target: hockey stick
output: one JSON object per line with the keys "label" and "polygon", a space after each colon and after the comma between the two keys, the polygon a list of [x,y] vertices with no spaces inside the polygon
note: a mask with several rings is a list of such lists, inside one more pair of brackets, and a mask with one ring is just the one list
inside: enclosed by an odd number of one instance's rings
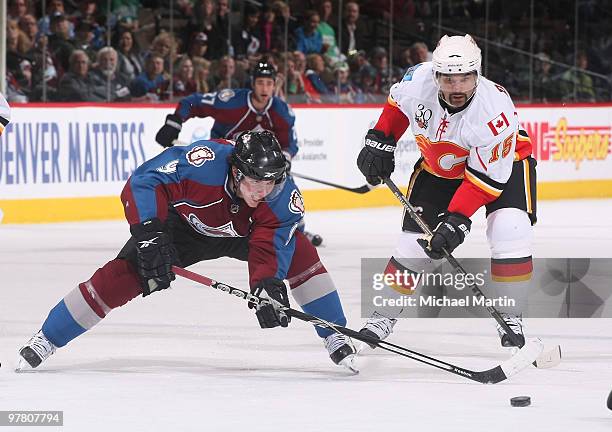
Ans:
{"label": "hockey stick", "polygon": [[[389,178],[383,178],[383,180],[388,187],[403,205],[410,216],[417,224],[428,238],[432,237],[433,233],[427,224],[417,212],[402,193],[395,183]],[[561,360],[561,350],[558,344],[553,349],[539,356],[533,363],[537,368],[549,368],[558,365]],[[487,311],[505,331],[516,346],[520,346],[520,339],[508,325],[501,316],[495,307],[485,302]],[[447,251],[443,248],[443,253],[445,257],[454,269],[465,276],[468,274],[458,261]],[[471,284],[471,289],[477,298],[482,298],[486,300],[486,297],[476,284]]]}
{"label": "hockey stick", "polygon": [[341,185],[301,174],[291,171],[289,175],[307,180],[318,183],[334,187],[343,190],[351,192],[360,194],[364,194],[372,190],[375,187],[368,184],[365,184],[359,187],[353,188],[346,186]]}
{"label": "hockey stick", "polygon": [[[541,353],[543,346],[541,341],[536,338],[529,340],[518,352],[505,362],[488,370],[482,371],[474,371],[457,366],[391,343],[367,336],[358,332],[291,308],[283,307],[284,312],[290,316],[323,328],[326,328],[380,348],[463,377],[477,382],[494,384],[503,381],[516,374],[527,366]],[[270,301],[254,295],[249,292],[216,281],[204,276],[173,265],[172,269],[175,274],[192,281],[224,292],[252,303],[258,304]]]}

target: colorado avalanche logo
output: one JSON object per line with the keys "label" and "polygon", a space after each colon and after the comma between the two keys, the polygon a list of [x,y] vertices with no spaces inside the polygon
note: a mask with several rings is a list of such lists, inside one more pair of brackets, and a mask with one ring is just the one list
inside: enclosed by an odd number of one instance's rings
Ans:
{"label": "colorado avalanche logo", "polygon": [[171,174],[176,172],[179,161],[178,160],[174,160],[156,169],[156,171],[161,172],[159,173]]}
{"label": "colorado avalanche logo", "polygon": [[303,215],[305,211],[305,207],[303,199],[301,195],[297,190],[293,190],[291,194],[289,205],[289,210],[293,213]]}
{"label": "colorado avalanche logo", "polygon": [[234,228],[232,222],[230,221],[223,225],[216,227],[211,226],[207,225],[200,220],[195,214],[192,213],[188,215],[184,215],[187,220],[196,231],[206,236],[213,237],[241,237]]}
{"label": "colorado avalanche logo", "polygon": [[223,102],[227,102],[232,98],[235,96],[235,92],[231,89],[222,89],[218,94],[218,98]]}
{"label": "colorado avalanche logo", "polygon": [[205,162],[215,159],[215,154],[209,147],[205,146],[196,146],[187,153],[186,156],[188,163],[194,166],[198,167],[202,166]]}

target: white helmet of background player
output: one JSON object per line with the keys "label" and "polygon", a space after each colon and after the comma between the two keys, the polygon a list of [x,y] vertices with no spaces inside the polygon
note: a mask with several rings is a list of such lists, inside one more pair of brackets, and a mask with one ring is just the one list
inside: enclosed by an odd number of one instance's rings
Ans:
{"label": "white helmet of background player", "polygon": [[[440,40],[436,48],[433,53],[432,59],[434,79],[438,87],[441,96],[449,105],[457,107],[465,105],[474,94],[478,83],[481,72],[481,52],[476,43],[470,35],[467,34],[463,36],[452,36],[444,35]],[[466,81],[462,87],[459,81],[458,76],[468,77],[473,74],[473,79],[469,79],[469,87]],[[453,87],[451,87],[451,82],[454,82]]]}

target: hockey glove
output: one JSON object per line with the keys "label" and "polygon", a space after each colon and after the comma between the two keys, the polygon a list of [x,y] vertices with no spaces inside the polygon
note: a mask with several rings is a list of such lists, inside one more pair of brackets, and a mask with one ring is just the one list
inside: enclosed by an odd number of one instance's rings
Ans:
{"label": "hockey glove", "polygon": [[250,302],[248,307],[257,309],[255,313],[261,328],[271,328],[279,326],[283,327],[287,327],[290,321],[290,317],[288,317],[282,307],[289,307],[289,302],[288,298],[287,287],[282,280],[275,278],[267,278],[262,280],[251,290],[253,294],[265,300],[265,301],[256,305]]}
{"label": "hockey glove", "polygon": [[175,144],[172,143],[177,139],[182,127],[183,120],[176,114],[168,114],[166,118],[165,124],[160,129],[157,133],[155,138],[158,143],[164,147],[171,147]]}
{"label": "hockey glove", "polygon": [[441,220],[433,232],[432,236],[429,240],[423,239],[416,240],[429,257],[436,260],[445,257],[443,249],[450,254],[462,243],[467,235],[470,231],[471,225],[470,219],[459,213],[443,213],[439,216]]}
{"label": "hockey glove", "polygon": [[137,265],[143,291],[143,297],[150,295],[153,292],[165,289],[170,286],[170,282],[174,280],[175,276],[171,268],[173,264],[178,264],[178,259],[176,250],[168,235],[163,230],[163,226],[161,222],[157,217],[153,219],[137,224],[131,226],[130,230],[136,242],[137,254]]}
{"label": "hockey glove", "polygon": [[381,178],[390,177],[395,168],[394,152],[396,148],[396,144],[395,139],[391,136],[385,136],[383,132],[371,128],[366,135],[365,140],[365,145],[361,150],[357,159],[357,166],[366,178],[367,182],[372,185],[377,185],[381,182]]}

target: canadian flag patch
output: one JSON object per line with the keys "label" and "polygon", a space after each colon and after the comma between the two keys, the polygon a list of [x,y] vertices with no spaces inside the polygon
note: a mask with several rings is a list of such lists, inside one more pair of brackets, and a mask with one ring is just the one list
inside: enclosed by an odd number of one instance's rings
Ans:
{"label": "canadian flag patch", "polygon": [[509,127],[509,123],[504,113],[503,112],[489,122],[487,124],[494,136],[496,136],[500,134],[504,131]]}

